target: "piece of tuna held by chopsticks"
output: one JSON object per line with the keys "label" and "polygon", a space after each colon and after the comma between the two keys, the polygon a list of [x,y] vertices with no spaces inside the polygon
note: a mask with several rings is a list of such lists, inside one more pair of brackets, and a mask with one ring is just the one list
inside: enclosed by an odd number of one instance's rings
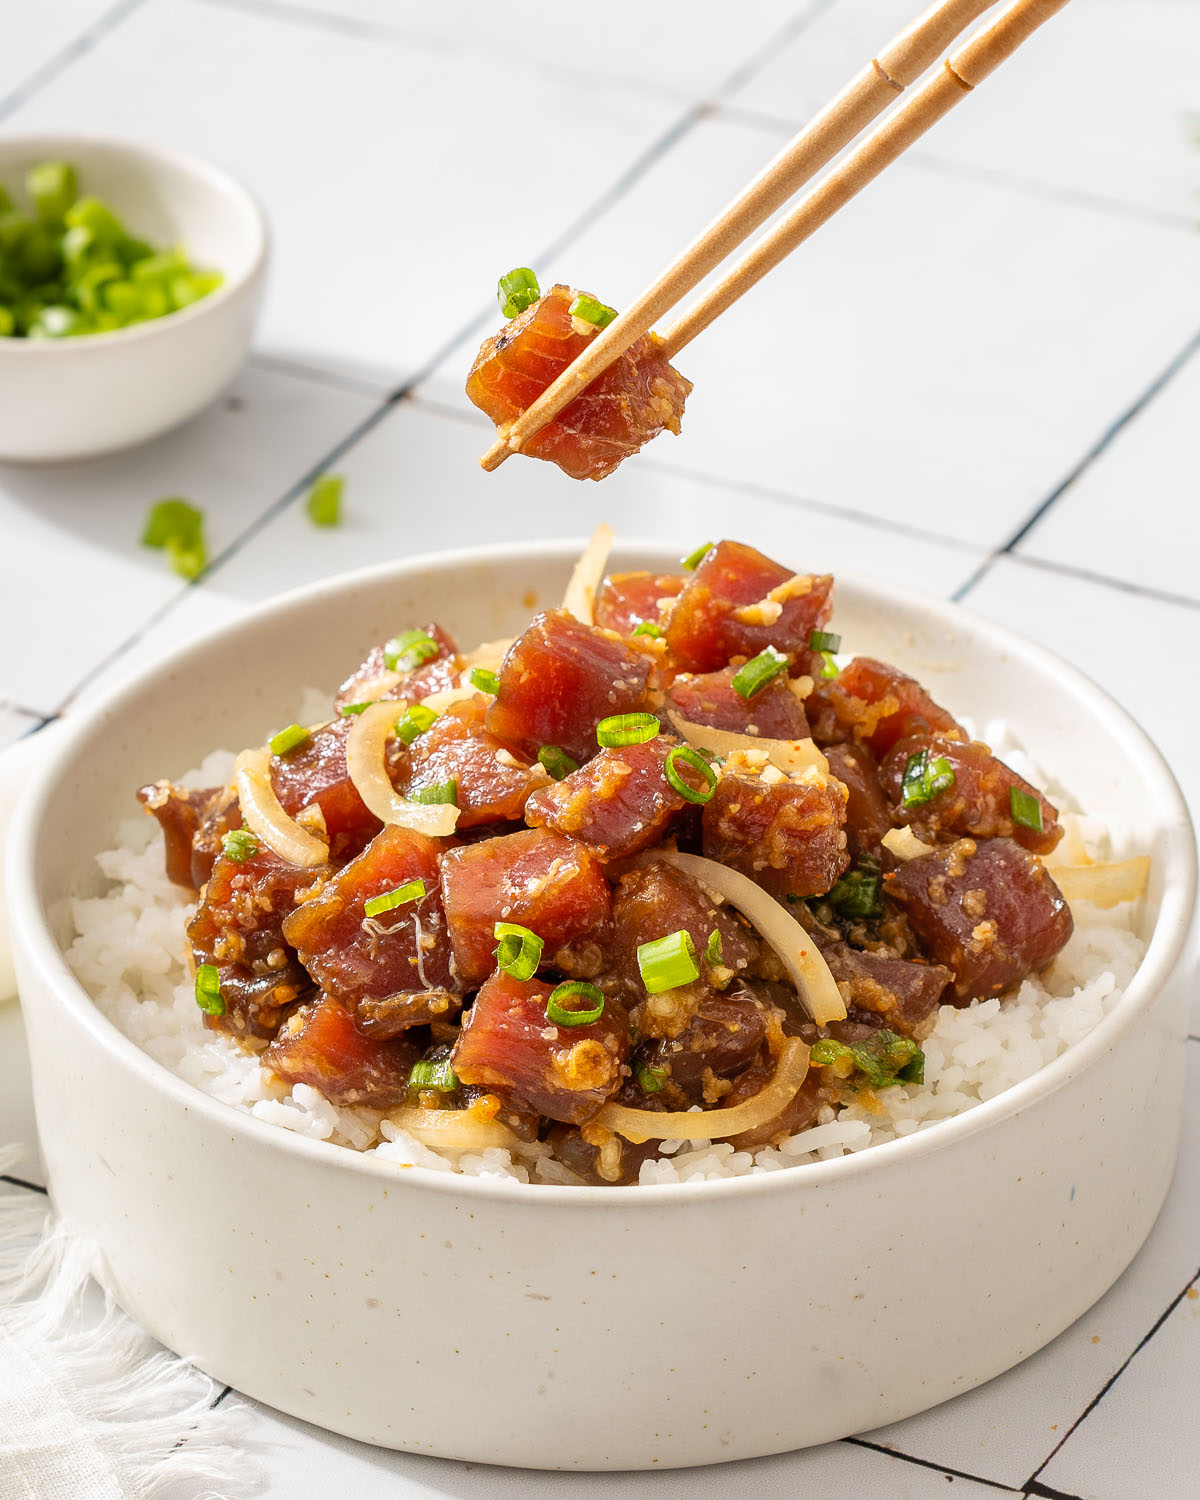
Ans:
{"label": "piece of tuna held by chopsticks", "polygon": [[[601,479],[608,475],[627,457],[665,429],[678,435],[685,401],[693,386],[668,363],[661,340],[652,332],[640,337],[521,449],[525,454],[554,462],[574,479]],[[573,314],[572,308],[612,313],[592,298],[557,284],[482,345],[468,376],[466,392],[471,401],[491,418],[501,434],[579,356],[604,325]]]}

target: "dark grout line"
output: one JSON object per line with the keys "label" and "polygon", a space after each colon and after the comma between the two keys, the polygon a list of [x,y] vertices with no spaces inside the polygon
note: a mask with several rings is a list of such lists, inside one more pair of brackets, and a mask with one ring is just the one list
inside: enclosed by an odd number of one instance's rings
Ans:
{"label": "dark grout line", "polygon": [[10,1185],[30,1191],[43,1196],[48,1196],[48,1189],[44,1186],[25,1179],[8,1174],[0,1174],[0,1180]]}
{"label": "dark grout line", "polygon": [[233,1388],[227,1384],[214,1400],[210,1404],[210,1410],[214,1410],[232,1393]]}
{"label": "dark grout line", "polygon": [[1200,1278],[1200,1266],[1195,1273],[1174,1297],[1125,1359],[1090,1400],[1084,1409],[1033,1472],[1023,1487],[1027,1493],[1049,1496],[1054,1500],[1058,1493],[1045,1487],[1034,1488],[1039,1482],[1038,1477],[1067,1442],[1096,1408],[1141,1351],[1146,1347]]}
{"label": "dark grout line", "polygon": [[[740,89],[777,56],[780,51],[809,29],[816,20],[833,8],[837,0],[808,0],[807,4],[780,27],[778,31],[732,71],[710,97],[714,104]],[[800,127],[794,126],[791,133],[795,133]]]}
{"label": "dark grout line", "polygon": [[1015,565],[1073,578],[1107,587],[1132,596],[1151,599],[1174,606],[1192,610],[1200,610],[1200,597],[1180,594],[1087,569],[1071,564],[1021,553],[1011,554],[997,554],[987,560],[989,568],[999,555],[1006,555],[1009,562]]}
{"label": "dark grout line", "polygon": [[848,1437],[842,1441],[850,1445],[867,1449],[910,1464],[944,1475],[949,1479],[962,1478],[992,1489],[1003,1495],[1019,1495],[1020,1491],[1008,1485],[965,1471],[912,1455],[880,1443],[876,1443],[860,1437]]}
{"label": "dark grout line", "polygon": [[43,64],[0,101],[0,121],[2,121],[92,49],[143,4],[145,0],[119,0],[119,2]]}
{"label": "dark grout line", "polygon": [[1084,1500],[1079,1494],[1054,1489],[1037,1481],[1031,1481],[1029,1485],[1023,1489],[1022,1494],[1029,1497],[1037,1497],[1037,1500]]}
{"label": "dark grout line", "polygon": [[[1014,555],[1014,549],[1039,523],[1053,506],[1104,453],[1125,429],[1184,366],[1200,347],[1200,331],[1197,331],[1144,391],[1114,420],[1093,445],[1052,491],[1040,502],[1009,538],[984,561],[976,571],[952,596],[955,602],[960,602],[985,577],[999,556]],[[1106,579],[1119,587],[1132,587]],[[1029,561],[1024,555],[1016,560]],[[1070,565],[1064,565],[1062,571],[1067,571]]]}

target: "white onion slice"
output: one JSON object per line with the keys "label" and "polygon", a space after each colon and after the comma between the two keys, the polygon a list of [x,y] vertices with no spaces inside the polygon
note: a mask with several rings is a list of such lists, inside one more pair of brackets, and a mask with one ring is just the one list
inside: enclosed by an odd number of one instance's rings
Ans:
{"label": "white onion slice", "polygon": [[921,841],[913,832],[910,827],[905,826],[891,829],[883,836],[881,843],[896,859],[905,862],[934,852],[934,846]]}
{"label": "white onion slice", "polygon": [[766,751],[769,762],[788,775],[813,767],[825,774],[830,773],[827,759],[811,738],[799,740],[779,740],[719,729],[689,721],[671,709],[667,716],[679,734],[691,744],[726,758],[735,752]]}
{"label": "white onion slice", "polygon": [[484,642],[462,656],[463,668],[468,671],[473,668],[482,668],[498,671],[506,654],[515,642],[515,638],[511,637]]}
{"label": "white onion slice", "polygon": [[1122,862],[1099,862],[1087,865],[1063,865],[1052,867],[1049,872],[1067,902],[1087,901],[1106,909],[1121,903],[1137,899],[1144,892],[1150,869],[1149,856],[1139,856]]}
{"label": "white onion slice", "polygon": [[563,598],[562,608],[587,625],[594,624],[594,604],[596,593],[602,580],[614,537],[613,529],[606,522],[600,522],[575,566]]}
{"label": "white onion slice", "polygon": [[604,1106],[595,1118],[595,1122],[638,1144],[651,1139],[692,1140],[724,1139],[761,1126],[778,1116],[799,1090],[807,1074],[809,1062],[809,1048],[797,1037],[784,1040],[773,1077],[760,1092],[735,1106],[704,1111],[660,1112],[636,1109],[611,1103]]}
{"label": "white onion slice", "polygon": [[455,703],[473,698],[479,690],[468,684],[460,684],[459,686],[443,689],[428,695],[420,700],[421,704],[439,714]]}
{"label": "white onion slice", "polygon": [[835,980],[809,934],[777,901],[747,876],[710,859],[676,851],[657,851],[655,857],[675,866],[728,901],[744,915],[778,955],[811,1017],[819,1025],[846,1018],[846,1007]]}
{"label": "white onion slice", "polygon": [[428,1146],[438,1149],[470,1149],[481,1150],[496,1147],[509,1148],[519,1143],[516,1134],[501,1122],[479,1118],[470,1109],[458,1110],[425,1109],[418,1107],[401,1107],[391,1111],[386,1117],[392,1126],[405,1131]]}
{"label": "white onion slice", "polygon": [[346,763],[350,778],[368,809],[384,823],[406,827],[433,837],[443,837],[454,833],[460,810],[449,804],[425,804],[408,801],[397,793],[388,776],[385,757],[386,743],[394,723],[404,709],[403,701],[390,700],[372,704],[356,717],[346,741]]}
{"label": "white onion slice", "polygon": [[302,827],[285,812],[276,795],[269,776],[270,751],[266,747],[244,750],[235,761],[234,783],[244,824],[263,843],[281,858],[298,867],[313,867],[326,863],[330,854],[327,843]]}

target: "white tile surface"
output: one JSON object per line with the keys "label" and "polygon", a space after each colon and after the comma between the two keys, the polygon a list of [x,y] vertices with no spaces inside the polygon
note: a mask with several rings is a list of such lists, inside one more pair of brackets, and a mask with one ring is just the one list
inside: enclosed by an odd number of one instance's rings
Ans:
{"label": "white tile surface", "polygon": [[[1200,104],[1192,65],[1200,47],[1200,9],[1190,0],[1087,0],[1054,17],[920,145],[920,154],[1060,191],[1072,191],[1188,222],[1196,213],[1197,155],[1191,141]],[[736,102],[801,124],[922,8],[905,0],[863,4],[858,0],[839,0],[735,94]]]}
{"label": "white tile surface", "polygon": [[114,10],[114,0],[49,0],[49,3],[15,6],[5,12],[5,44],[0,50],[0,111],[4,108],[9,96],[33,82],[38,72],[79,41],[96,23]]}
{"label": "white tile surface", "polygon": [[1196,517],[1200,456],[1200,352],[1196,352],[1154,400],[1126,426],[1017,547],[1020,553],[1140,583],[1148,587],[1200,600],[1200,524]]}
{"label": "white tile surface", "polygon": [[0,1146],[18,1145],[25,1153],[9,1171],[24,1181],[44,1184],[44,1176],[39,1159],[25,1036],[19,1005],[11,1000],[0,999]]}
{"label": "white tile surface", "polygon": [[140,547],[140,532],[149,506],[163,495],[182,494],[206,512],[210,552],[214,557],[287,490],[323,452],[375,407],[372,399],[279,374],[247,367],[226,396],[183,427],[142,448],[93,463],[51,468],[0,467],[0,634],[8,644],[0,657],[0,693],[31,710],[51,711],[89,671],[186,585],[167,565],[164,554]]}
{"label": "white tile surface", "polygon": [[[1037,201],[1003,186],[927,173],[900,162],[683,352],[676,364],[694,383],[680,440],[658,439],[653,456],[689,470],[745,480],[984,545],[1005,540],[1177,353],[1200,319],[1200,236],[1062,203]],[[701,125],[682,140],[548,269],[620,306],[775,153],[777,137],[718,119]],[[457,349],[421,389],[441,400],[462,402],[461,387],[474,351]]]}
{"label": "white tile surface", "polygon": [[[273,226],[274,248],[260,343],[268,351],[330,366],[389,387],[413,373],[490,301],[500,272],[531,260],[629,166],[680,114],[674,101],[529,70],[518,60],[503,68],[503,108],[497,115],[497,61],[413,41],[387,43],[192,0],[161,0],[144,8],[10,118],[11,129],[79,125],[147,136],[193,150],[234,171],[259,194]],[[538,189],[517,192],[496,141],[498,121],[520,157],[538,140]]]}
{"label": "white tile surface", "polygon": [[22,737],[36,727],[40,721],[37,717],[14,705],[0,701],[0,748]]}

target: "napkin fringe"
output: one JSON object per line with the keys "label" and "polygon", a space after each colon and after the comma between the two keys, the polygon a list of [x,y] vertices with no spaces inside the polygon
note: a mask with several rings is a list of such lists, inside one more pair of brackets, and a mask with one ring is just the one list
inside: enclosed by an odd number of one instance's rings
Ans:
{"label": "napkin fringe", "polygon": [[[10,1461],[19,1466],[8,1476],[19,1485],[59,1458],[19,1413],[55,1408],[69,1418],[76,1432],[55,1421],[52,1448],[70,1449],[74,1464],[84,1455],[99,1468],[95,1493],[127,1495],[133,1500],[164,1500],[175,1487],[187,1484],[189,1500],[228,1500],[260,1490],[261,1472],[238,1446],[246,1435],[247,1411],[237,1403],[213,1407],[222,1388],[202,1372],[165,1351],[105,1294],[97,1315],[94,1295],[84,1304],[97,1259],[91,1247],[56,1224],[43,1202],[24,1192],[0,1196],[0,1352],[0,1364],[0,1479]],[[4,1375],[14,1381],[9,1414],[4,1411]],[[13,1153],[0,1150],[0,1173],[13,1163]]]}

